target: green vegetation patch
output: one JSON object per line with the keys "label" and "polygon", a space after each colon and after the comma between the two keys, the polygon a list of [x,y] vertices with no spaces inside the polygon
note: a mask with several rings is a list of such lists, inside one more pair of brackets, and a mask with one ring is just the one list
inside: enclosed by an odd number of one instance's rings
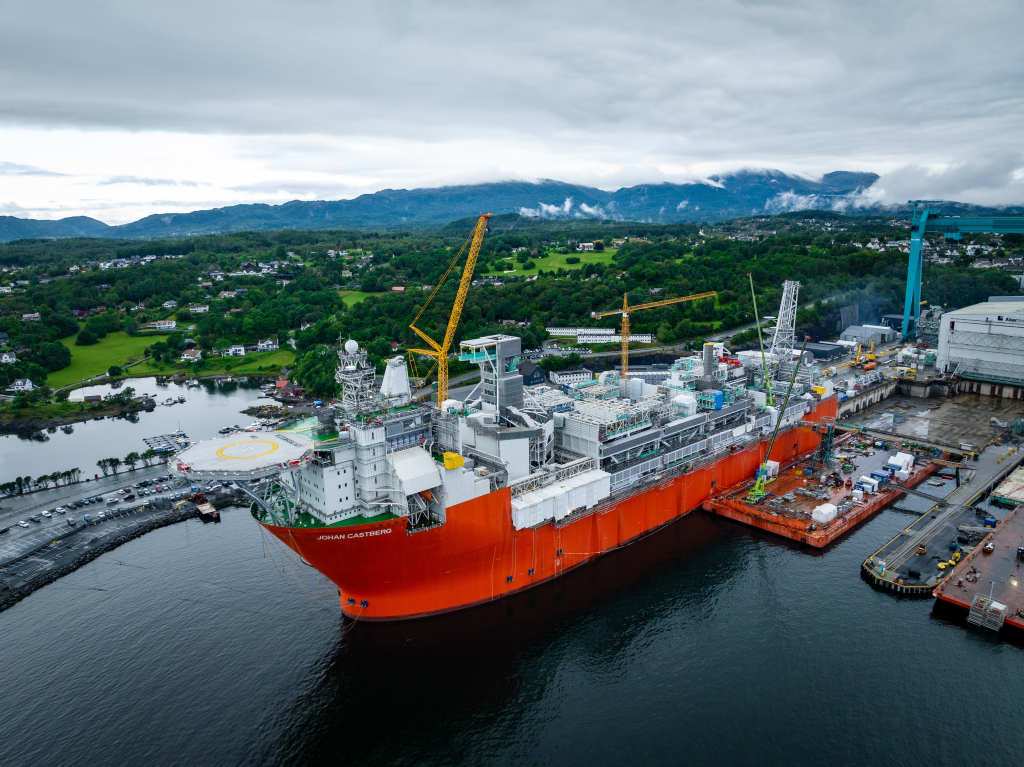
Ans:
{"label": "green vegetation patch", "polygon": [[[71,365],[48,375],[46,385],[52,388],[58,388],[80,382],[97,375],[106,373],[110,367],[115,365],[123,368],[126,364],[145,356],[145,349],[156,340],[164,340],[167,336],[129,336],[124,332],[115,332],[109,334],[97,343],[86,346],[75,345],[75,337],[64,338],[59,342],[68,347],[71,353]],[[136,372],[132,367],[131,372]]]}
{"label": "green vegetation patch", "polygon": [[[248,354],[243,357],[204,357],[196,368],[195,364],[187,366],[189,372],[199,376],[227,374],[238,375],[275,374],[282,368],[292,366],[296,357],[291,350],[278,350],[271,352],[263,352]],[[168,375],[186,370],[186,365],[182,363],[157,362],[153,360],[148,360],[129,369],[127,373],[136,377],[151,375]]]}

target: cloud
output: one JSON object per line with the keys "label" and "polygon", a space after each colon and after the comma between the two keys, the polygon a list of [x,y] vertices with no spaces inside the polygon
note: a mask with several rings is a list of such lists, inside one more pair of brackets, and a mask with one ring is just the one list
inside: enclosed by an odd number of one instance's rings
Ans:
{"label": "cloud", "polygon": [[564,218],[569,216],[573,206],[573,201],[571,197],[567,197],[561,205],[553,205],[540,202],[537,208],[530,208],[520,207],[520,215],[530,217],[553,218]]}
{"label": "cloud", "polygon": [[119,184],[132,184],[148,186],[189,186],[194,187],[200,185],[193,181],[143,177],[126,175],[112,177],[98,182],[99,185],[104,186]]}
{"label": "cloud", "polygon": [[903,166],[882,175],[873,185],[858,196],[857,204],[863,206],[878,204],[902,204],[912,199],[926,199],[949,200],[991,206],[1024,204],[1024,155],[1008,154],[1000,157],[977,157],[937,167],[929,167],[917,164]]}
{"label": "cloud", "polygon": [[[583,15],[575,3],[534,0],[474,7],[452,0],[325,3],[320,0],[178,0],[171,14],[160,3],[134,3],[128,13],[122,0],[38,0],[4,4],[0,72],[0,143],[26,172],[0,168],[0,195],[40,210],[55,200],[87,211],[91,200],[137,202],[148,189],[177,188],[187,202],[190,181],[224,202],[273,201],[337,188],[343,194],[508,178],[551,178],[606,188],[661,181],[681,182],[746,167],[769,167],[813,177],[838,169],[877,171],[886,200],[911,194],[924,196],[974,194],[987,201],[1017,196],[1020,177],[996,172],[990,181],[952,170],[980,162],[992,169],[1019,150],[1024,114],[1024,47],[1019,44],[1024,4],[1004,0],[966,5],[947,0],[895,3],[878,0],[763,0],[592,1]],[[42,169],[53,166],[75,177],[65,185]],[[302,55],[282,41],[302,40]],[[13,132],[30,141],[10,143]]]}
{"label": "cloud", "polygon": [[0,176],[49,176],[54,177],[67,175],[52,171],[33,166],[10,162],[4,162],[0,161]]}

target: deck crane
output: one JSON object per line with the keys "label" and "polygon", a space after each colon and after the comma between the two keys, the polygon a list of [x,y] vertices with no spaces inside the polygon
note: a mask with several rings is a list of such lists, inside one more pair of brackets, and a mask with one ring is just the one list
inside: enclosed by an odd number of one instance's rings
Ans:
{"label": "deck crane", "polygon": [[765,453],[765,460],[758,469],[754,486],[749,492],[747,497],[748,503],[757,503],[768,495],[765,486],[770,480],[768,476],[768,461],[790,398],[797,375],[809,337],[805,336],[803,345],[793,371],[785,397],[779,411],[775,427]]}
{"label": "deck crane", "polygon": [[630,327],[630,316],[632,312],[715,296],[716,291],[711,291],[678,298],[667,299],[634,306],[628,305],[628,294],[623,294],[623,308],[605,312],[591,312],[591,318],[598,318],[618,314],[622,314],[621,341],[621,368],[620,377],[625,379],[628,372],[628,358]]}
{"label": "deck crane", "polygon": [[761,334],[760,321],[757,308],[756,299],[752,277],[752,273],[747,274],[749,279],[751,288],[754,314],[763,366],[764,374],[764,379],[767,391],[767,403],[769,407],[774,405],[768,371],[767,362],[765,355],[763,342]]}
{"label": "deck crane", "polygon": [[[409,349],[410,357],[414,354],[421,354],[434,358],[437,371],[438,397],[439,405],[447,399],[448,389],[448,356],[461,315],[483,239],[487,229],[487,223],[492,214],[488,213],[480,215],[473,233],[463,245],[409,327],[429,345],[429,349]],[[418,328],[416,324],[435,297],[461,258],[468,246],[469,250],[456,296],[449,318],[443,341],[439,343],[435,341]]]}

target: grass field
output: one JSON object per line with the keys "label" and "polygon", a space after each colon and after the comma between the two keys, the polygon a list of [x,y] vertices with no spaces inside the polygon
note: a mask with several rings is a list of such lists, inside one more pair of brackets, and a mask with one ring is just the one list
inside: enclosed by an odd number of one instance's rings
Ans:
{"label": "grass field", "polygon": [[377,292],[369,293],[360,291],[340,290],[339,292],[345,305],[349,307],[364,300],[367,297],[372,295],[379,296],[384,294],[384,292]]}
{"label": "grass field", "polygon": [[[280,350],[272,352],[266,352],[249,354],[243,357],[216,357],[204,358],[204,363],[197,375],[214,375],[228,373],[235,375],[250,375],[257,374],[276,375],[281,368],[293,365],[295,357],[291,350]],[[149,375],[168,375],[184,370],[184,364],[157,363],[152,360],[148,360],[131,368],[129,372],[133,376],[137,377]]]}
{"label": "grass field", "polygon": [[47,386],[55,389],[78,382],[107,371],[113,365],[124,366],[130,359],[143,357],[146,347],[165,339],[165,335],[128,336],[125,332],[110,333],[97,344],[88,346],[75,346],[73,336],[60,341],[71,350],[72,357],[71,363],[68,367],[50,374],[47,378]]}
{"label": "grass field", "polygon": [[[562,268],[567,270],[580,269],[589,263],[610,265],[617,249],[609,248],[602,252],[584,251],[564,254],[552,253],[546,258],[531,257],[536,266],[530,270],[523,269],[523,265],[510,258],[505,260],[506,269],[516,269],[509,273],[519,276],[529,276],[537,274],[540,269],[549,272]],[[578,257],[581,261],[576,264],[566,263],[566,259],[573,256]],[[489,274],[503,274],[504,270],[487,272]]]}

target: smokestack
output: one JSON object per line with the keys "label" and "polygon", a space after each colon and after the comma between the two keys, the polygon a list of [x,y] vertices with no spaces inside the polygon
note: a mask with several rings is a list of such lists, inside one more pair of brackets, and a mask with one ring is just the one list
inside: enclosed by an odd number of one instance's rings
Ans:
{"label": "smokestack", "polygon": [[716,367],[714,353],[714,344],[710,343],[705,343],[703,349],[703,375],[706,377],[713,377]]}

